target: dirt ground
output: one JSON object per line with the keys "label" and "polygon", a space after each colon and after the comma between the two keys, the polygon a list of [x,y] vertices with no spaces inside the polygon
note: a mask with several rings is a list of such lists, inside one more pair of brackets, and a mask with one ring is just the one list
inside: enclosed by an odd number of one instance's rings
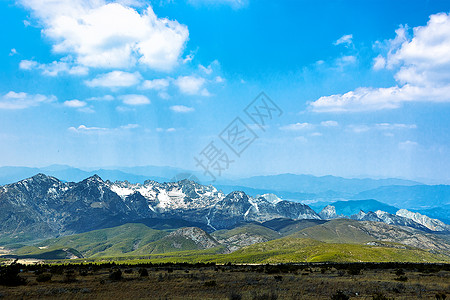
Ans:
{"label": "dirt ground", "polygon": [[[446,268],[429,272],[410,269],[380,269],[372,268],[353,271],[327,266],[311,267],[278,271],[276,267],[258,266],[191,266],[161,266],[157,267],[127,266],[84,266],[80,267],[66,266],[53,269],[21,270],[19,276],[27,280],[26,284],[14,287],[0,286],[0,299],[27,299],[32,298],[51,299],[219,299],[349,299],[394,299],[450,299],[450,271]],[[340,290],[340,298],[332,298],[337,296]],[[149,273],[146,277],[144,269]]]}

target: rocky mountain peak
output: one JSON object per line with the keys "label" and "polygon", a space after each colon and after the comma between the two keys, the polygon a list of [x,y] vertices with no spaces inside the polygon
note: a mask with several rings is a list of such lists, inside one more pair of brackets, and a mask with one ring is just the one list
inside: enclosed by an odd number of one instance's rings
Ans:
{"label": "rocky mountain peak", "polygon": [[203,230],[197,227],[185,227],[180,229],[179,229],[169,234],[168,237],[183,237],[191,240],[199,246],[205,249],[216,247],[220,245],[216,240]]}
{"label": "rocky mountain peak", "polygon": [[338,217],[335,207],[331,205],[327,205],[327,206],[323,208],[319,215],[322,219],[333,219]]}
{"label": "rocky mountain peak", "polygon": [[401,209],[396,212],[396,215],[402,217],[407,218],[415,222],[420,224],[433,231],[446,231],[446,230],[450,231],[450,226],[437,219],[433,219],[425,215],[423,215],[419,213],[412,212],[405,209]]}

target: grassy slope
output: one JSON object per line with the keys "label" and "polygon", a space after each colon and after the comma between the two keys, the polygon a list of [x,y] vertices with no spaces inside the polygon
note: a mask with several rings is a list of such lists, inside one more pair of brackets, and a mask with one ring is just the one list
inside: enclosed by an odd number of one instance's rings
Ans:
{"label": "grassy slope", "polygon": [[234,236],[242,234],[246,234],[254,236],[261,236],[269,240],[276,239],[280,237],[279,233],[269,228],[260,225],[254,224],[247,224],[242,226],[237,227],[230,230],[219,230],[212,233],[211,235],[218,240],[221,239],[227,239]]}
{"label": "grassy slope", "polygon": [[[147,258],[154,262],[180,262],[255,263],[312,262],[330,261],[339,262],[384,262],[388,261],[407,262],[450,262],[450,254],[441,254],[393,243],[386,243],[380,246],[371,246],[363,244],[374,239],[356,226],[356,221],[346,220],[334,220],[324,224],[304,229],[289,236],[249,246],[229,254],[220,254],[224,247],[217,247],[212,249],[202,250],[192,241],[179,236],[172,237],[167,236],[167,232],[151,229],[142,224],[126,224],[122,226],[48,240],[37,245],[41,247],[46,246],[46,250],[35,247],[26,247],[19,249],[16,254],[22,255],[39,254],[63,248],[74,248],[79,251],[85,256],[97,260],[109,257],[113,260],[119,260],[125,256],[127,260],[141,258]],[[254,233],[263,234],[273,237],[276,232],[261,226],[251,224],[225,231],[221,231],[215,234],[226,237],[245,232],[249,230]]]}
{"label": "grassy slope", "polygon": [[320,225],[304,229],[291,235],[292,237],[305,238],[311,238],[320,241],[330,243],[339,243],[360,244],[375,240],[373,237],[364,231],[359,228],[358,221],[351,220],[345,219],[336,219]]}
{"label": "grassy slope", "polygon": [[[168,234],[166,232],[152,229],[142,224],[126,224],[121,226],[93,231],[85,233],[61,237],[62,238],[51,239],[40,243],[35,246],[24,247],[16,251],[16,255],[24,255],[35,254],[68,247],[74,248],[81,252],[85,257],[96,256],[116,256],[125,254],[134,251],[140,244],[144,245],[159,240]],[[46,247],[44,250],[38,247]]]}

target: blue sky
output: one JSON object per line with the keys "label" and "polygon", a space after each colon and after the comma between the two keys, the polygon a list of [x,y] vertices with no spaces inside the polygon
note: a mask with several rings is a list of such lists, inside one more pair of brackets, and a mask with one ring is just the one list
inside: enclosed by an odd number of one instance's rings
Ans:
{"label": "blue sky", "polygon": [[[0,5],[2,39],[0,46],[0,165],[43,166],[51,164],[66,164],[79,167],[166,165],[201,171],[194,160],[211,141],[234,161],[223,172],[223,177],[286,173],[328,174],[344,176],[399,177],[450,183],[450,120],[450,4],[446,1],[313,1],[199,0],[117,1],[95,0],[54,1],[46,0],[1,0]],[[240,117],[258,137],[238,158],[218,136],[235,117]],[[242,111],[262,90],[283,110],[282,116],[275,116],[261,129]]]}

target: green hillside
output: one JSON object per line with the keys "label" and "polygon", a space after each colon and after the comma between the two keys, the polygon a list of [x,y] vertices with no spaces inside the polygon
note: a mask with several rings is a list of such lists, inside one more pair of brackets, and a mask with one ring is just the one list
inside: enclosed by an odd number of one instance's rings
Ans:
{"label": "green hillside", "polygon": [[278,232],[266,227],[260,225],[254,224],[247,224],[229,230],[223,229],[225,230],[219,230],[212,233],[211,235],[218,240],[221,239],[227,239],[241,234],[245,234],[253,236],[260,236],[265,238],[269,240],[275,239],[280,237],[280,234]]}
{"label": "green hillside", "polygon": [[15,253],[18,255],[28,255],[41,253],[63,248],[76,248],[84,257],[99,256],[114,256],[126,254],[136,250],[141,245],[146,245],[155,241],[159,240],[168,234],[167,232],[149,228],[143,224],[125,224],[120,226],[116,227],[92,231],[85,233],[72,235],[48,240],[40,243],[35,246],[29,246],[18,249]]}
{"label": "green hillside", "polygon": [[304,238],[311,238],[320,241],[330,243],[344,243],[357,244],[369,242],[374,240],[374,238],[361,228],[359,222],[357,221],[345,219],[336,219],[320,225],[312,227],[307,228],[292,234],[291,237]]}
{"label": "green hillside", "polygon": [[252,245],[231,254],[226,258],[221,259],[222,262],[229,261],[239,263],[282,263],[305,262],[323,262],[327,261],[340,262],[387,262],[391,261],[402,262],[450,262],[450,256],[442,254],[436,254],[427,251],[401,245],[401,248],[394,248],[395,244],[383,246],[377,246],[346,244],[326,243],[311,239],[288,237],[263,243]]}

